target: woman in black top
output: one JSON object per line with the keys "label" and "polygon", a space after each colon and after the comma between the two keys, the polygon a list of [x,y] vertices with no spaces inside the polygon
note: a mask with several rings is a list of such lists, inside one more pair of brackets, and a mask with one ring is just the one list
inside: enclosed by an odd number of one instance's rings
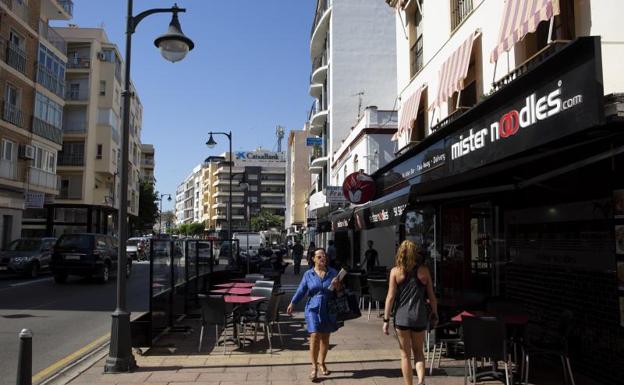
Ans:
{"label": "woman in black top", "polygon": [[307,255],[308,268],[312,268],[314,264],[314,258],[315,250],[317,249],[314,242],[312,241],[311,241],[308,248]]}
{"label": "woman in black top", "polygon": [[[413,352],[415,365],[419,384],[424,384],[425,370],[425,361],[423,346],[426,329],[430,322],[434,327],[437,322],[437,301],[433,289],[431,276],[428,268],[423,265],[423,257],[420,248],[412,241],[404,240],[399,247],[395,259],[395,265],[390,272],[388,293],[385,303],[383,330],[384,334],[388,335],[389,319],[393,305],[395,309],[394,318],[394,324],[400,345],[401,355],[401,367],[405,384],[413,385],[413,378],[410,354]],[[427,309],[426,301],[428,297],[431,308],[431,312]]]}

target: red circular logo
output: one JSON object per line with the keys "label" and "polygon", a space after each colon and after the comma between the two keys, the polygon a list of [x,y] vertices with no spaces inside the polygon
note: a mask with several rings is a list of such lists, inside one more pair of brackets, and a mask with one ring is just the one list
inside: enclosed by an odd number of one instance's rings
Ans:
{"label": "red circular logo", "polygon": [[346,177],[343,183],[342,190],[343,188],[343,194],[348,201],[354,204],[361,204],[369,201],[375,196],[375,187],[374,180],[368,175],[361,172],[354,172]]}

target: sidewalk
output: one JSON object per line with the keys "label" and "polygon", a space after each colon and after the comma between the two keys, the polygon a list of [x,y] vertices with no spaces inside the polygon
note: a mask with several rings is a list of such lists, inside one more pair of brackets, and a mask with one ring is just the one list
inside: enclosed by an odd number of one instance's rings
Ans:
{"label": "sidewalk", "polygon": [[[203,346],[201,354],[197,352],[200,324],[198,319],[186,319],[181,326],[190,326],[190,333],[172,333],[160,339],[155,346],[141,356],[135,355],[139,368],[132,374],[102,374],[105,360],[99,361],[72,381],[70,385],[129,385],[133,384],[160,385],[227,385],[242,384],[253,385],[310,384],[308,377],[310,366],[308,355],[307,334],[302,319],[302,313],[297,313],[291,318],[286,316],[281,324],[284,345],[282,346],[276,333],[273,339],[273,354],[269,354],[267,342],[260,332],[256,343],[240,349],[233,345],[228,345],[228,354],[224,355],[222,346],[214,346],[214,328],[207,328],[208,337]],[[331,337],[331,347],[327,357],[327,367],[333,372],[327,376],[321,376],[317,382],[329,385],[339,384],[378,385],[402,384],[398,346],[395,335],[386,336],[381,333],[382,322],[374,309],[368,322],[366,311],[361,318],[349,322]],[[427,385],[448,385],[463,384],[464,361],[442,358],[441,369],[436,369],[433,376],[427,378]],[[282,283],[289,299],[299,279],[292,272],[292,263],[283,277]],[[539,384],[559,384],[563,382],[560,369],[554,368],[548,380]],[[581,385],[590,383],[578,377],[576,383]],[[544,375],[540,373],[539,378],[544,381]]]}

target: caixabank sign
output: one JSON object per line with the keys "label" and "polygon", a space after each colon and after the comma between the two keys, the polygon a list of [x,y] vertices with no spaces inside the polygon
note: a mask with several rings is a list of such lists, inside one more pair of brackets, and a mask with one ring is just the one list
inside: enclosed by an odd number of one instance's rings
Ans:
{"label": "caixabank sign", "polygon": [[436,131],[415,148],[402,157],[403,161],[397,159],[376,181],[377,188],[387,192],[401,185],[421,183],[447,177],[488,165],[553,142],[559,139],[602,124],[604,118],[602,74],[600,48],[600,39],[596,37],[585,37],[576,40],[533,69],[513,81],[443,129]]}

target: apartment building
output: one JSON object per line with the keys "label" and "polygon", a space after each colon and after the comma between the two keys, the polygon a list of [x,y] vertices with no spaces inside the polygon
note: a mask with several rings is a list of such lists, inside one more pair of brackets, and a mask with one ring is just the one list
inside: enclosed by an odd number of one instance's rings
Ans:
{"label": "apartment building", "polygon": [[309,135],[322,138],[322,145],[317,148],[310,164],[311,176],[310,195],[307,208],[308,214],[324,232],[316,238],[317,244],[326,244],[329,226],[321,227],[329,222],[328,213],[334,209],[326,193],[327,185],[334,191],[340,187],[333,184],[336,178],[332,178],[331,167],[335,160],[336,153],[362,115],[366,106],[376,106],[381,110],[394,110],[396,98],[396,38],[393,26],[394,14],[384,3],[376,0],[318,0],[310,37],[310,56],[312,64],[309,93],[315,99],[309,115]]}
{"label": "apartment building", "polygon": [[[111,233],[116,226],[120,192],[119,170],[121,166],[121,129],[123,78],[123,62],[117,46],[110,42],[104,30],[99,28],[82,28],[71,26],[56,29],[67,43],[68,60],[65,75],[66,90],[62,124],[63,134],[63,148],[59,153],[57,170],[60,180],[60,190],[55,202],[47,205],[46,233],[57,235],[67,232],[85,232]],[[142,106],[136,89],[131,85],[132,96],[130,115],[128,206],[128,215],[138,215],[139,183],[141,172],[141,137]]]}
{"label": "apartment building", "polygon": [[309,158],[315,142],[308,143],[307,139],[308,135],[307,126],[302,130],[293,130],[289,132],[288,139],[288,146],[286,156],[286,184],[285,195],[286,199],[285,216],[285,226],[288,234],[297,233],[301,232],[305,228],[306,222],[306,203],[308,195],[310,182]]}
{"label": "apartment building", "polygon": [[57,158],[62,142],[61,127],[65,85],[64,75],[67,59],[65,41],[48,24],[50,20],[68,20],[72,18],[73,4],[70,0],[40,0],[27,2],[18,0],[0,0],[0,208],[0,246],[4,247],[7,243],[21,235],[36,235],[37,231],[28,222],[42,216],[41,210],[45,202],[52,201],[58,193],[57,176]]}
{"label": "apartment building", "polygon": [[154,175],[155,163],[155,150],[153,144],[141,144],[141,161],[140,165],[141,171],[141,180],[151,182],[149,183],[155,184],[156,180]]}
{"label": "apartment building", "polygon": [[[624,54],[624,31],[618,26],[624,5],[616,0],[492,0],[408,1],[386,0],[394,12],[397,43],[397,94],[399,101],[398,157],[373,174],[374,199],[356,208],[343,224],[356,230],[360,248],[373,239],[383,265],[390,265],[397,245],[405,239],[417,242],[430,262],[437,291],[461,299],[460,293],[470,293],[470,298],[502,297],[529,317],[533,331],[540,330],[543,335],[557,336],[567,318],[573,326],[567,336],[570,364],[562,368],[569,375],[585,374],[598,383],[613,384],[624,378],[624,290],[616,283],[615,270],[624,266],[624,209],[624,134],[624,77],[621,72],[621,58]],[[531,382],[540,382],[539,375],[531,370]],[[561,364],[551,370],[561,374]],[[531,367],[540,357],[531,356]]]}
{"label": "apartment building", "polygon": [[178,187],[176,191],[176,199],[175,203],[176,213],[176,225],[203,221],[204,206],[203,201],[203,165],[199,164],[192,171]]}

